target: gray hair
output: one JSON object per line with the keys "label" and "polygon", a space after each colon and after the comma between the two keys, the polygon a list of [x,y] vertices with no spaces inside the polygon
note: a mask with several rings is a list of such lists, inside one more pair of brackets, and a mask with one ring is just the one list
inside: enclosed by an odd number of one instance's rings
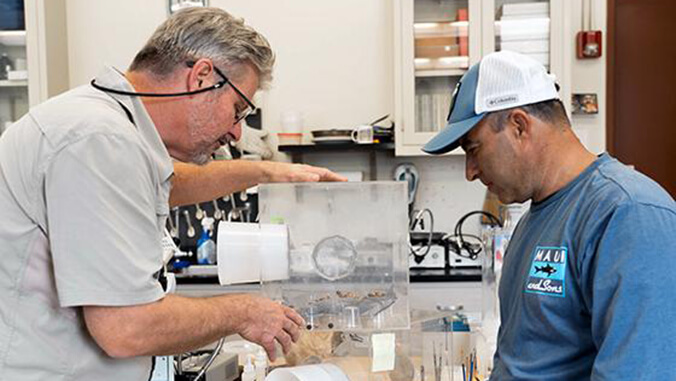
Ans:
{"label": "gray hair", "polygon": [[206,7],[192,7],[177,12],[159,26],[143,48],[138,52],[129,68],[130,71],[148,71],[162,79],[179,67],[185,67],[187,62],[205,58],[213,59],[215,65],[223,67],[227,76],[239,79],[244,63],[253,65],[259,77],[259,88],[265,88],[272,79],[272,69],[276,59],[266,38],[245,23],[243,19],[235,17],[222,9]]}

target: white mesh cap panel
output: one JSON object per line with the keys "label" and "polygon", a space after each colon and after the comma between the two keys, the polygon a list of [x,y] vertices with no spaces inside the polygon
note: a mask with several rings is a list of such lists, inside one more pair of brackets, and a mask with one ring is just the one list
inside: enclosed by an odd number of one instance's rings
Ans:
{"label": "white mesh cap panel", "polygon": [[545,68],[538,62],[526,56],[509,51],[503,51],[490,54],[483,58],[480,64],[475,103],[476,113],[490,112],[535,103],[546,100],[559,98],[555,86],[555,77],[547,73]]}

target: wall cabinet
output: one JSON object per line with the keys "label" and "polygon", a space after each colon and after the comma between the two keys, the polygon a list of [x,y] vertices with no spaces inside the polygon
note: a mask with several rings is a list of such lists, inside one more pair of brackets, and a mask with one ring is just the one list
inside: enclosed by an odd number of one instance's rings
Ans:
{"label": "wall cabinet", "polygon": [[[422,155],[421,147],[445,126],[448,115],[452,91],[463,74],[484,55],[497,50],[508,49],[526,54],[546,65],[557,77],[560,85],[562,99],[570,99],[570,66],[564,58],[573,49],[563,41],[569,26],[569,6],[562,0],[397,0],[394,11],[395,39],[395,98],[396,152],[397,156]],[[450,154],[463,154],[459,148]]]}
{"label": "wall cabinet", "polygon": [[28,85],[26,43],[26,30],[0,30],[0,132],[2,132],[8,125],[26,112],[28,107]]}
{"label": "wall cabinet", "polygon": [[23,13],[25,28],[20,31],[6,23],[4,30],[0,28],[0,61],[2,61],[0,69],[0,134],[12,122],[17,120],[27,112],[29,107],[37,104],[67,89],[69,85],[65,0],[25,0]]}

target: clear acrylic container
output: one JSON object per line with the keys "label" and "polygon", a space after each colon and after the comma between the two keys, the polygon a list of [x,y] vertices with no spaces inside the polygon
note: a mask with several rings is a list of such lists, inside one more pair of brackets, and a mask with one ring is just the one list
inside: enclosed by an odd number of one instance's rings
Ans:
{"label": "clear acrylic container", "polygon": [[[289,278],[281,281],[262,281],[262,290],[264,294],[283,301],[297,310],[305,319],[310,330],[383,331],[409,328],[408,278],[408,225],[406,184],[402,182],[345,182],[341,183],[314,183],[268,184],[259,186],[259,209],[260,223],[285,223],[289,230]],[[261,279],[268,278],[261,273]]]}

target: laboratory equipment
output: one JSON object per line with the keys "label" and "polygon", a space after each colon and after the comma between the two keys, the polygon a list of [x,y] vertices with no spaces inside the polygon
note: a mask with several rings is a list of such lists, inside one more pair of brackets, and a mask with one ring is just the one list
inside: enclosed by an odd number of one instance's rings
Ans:
{"label": "laboratory equipment", "polygon": [[[430,233],[416,232],[411,232],[410,235],[411,250],[412,254],[409,258],[409,265],[411,269],[417,269],[422,268],[431,269],[444,269],[449,267],[449,250],[447,240],[443,239],[445,234],[440,232],[433,232],[430,238]],[[421,253],[421,255],[416,255],[416,253]]]}
{"label": "laboratory equipment", "polygon": [[264,273],[265,281],[287,279],[289,266],[288,257],[288,231],[286,225],[242,223],[223,221],[219,224],[218,232],[217,261],[219,265],[217,269],[220,285],[257,282],[261,281]]}
{"label": "laboratory equipment", "polygon": [[255,372],[254,365],[253,365],[250,357],[248,357],[242,373],[241,376],[241,381],[255,381],[255,376],[256,376]]}
{"label": "laboratory equipment", "polygon": [[[305,331],[286,357],[287,365],[293,370],[310,365],[335,366],[351,380],[393,380],[462,381],[462,365],[465,364],[465,373],[474,375],[471,381],[483,380],[487,374],[486,362],[494,354],[486,350],[485,339],[478,329],[476,319],[467,316],[461,306],[450,306],[434,310],[410,310],[410,329],[387,332],[347,331]],[[278,368],[269,373],[268,380],[279,373],[290,374]],[[293,380],[319,380],[320,378],[289,378]],[[339,378],[321,378],[328,380],[344,380]]]}
{"label": "laboratory equipment", "polygon": [[255,360],[254,359],[255,377],[256,381],[264,381],[266,377],[267,373],[268,359],[266,353],[261,347],[256,353]]}
{"label": "laboratory equipment", "polygon": [[232,381],[240,379],[240,372],[238,364],[238,359],[236,354],[230,354],[221,352],[212,358],[209,353],[204,353],[198,352],[190,356],[182,355],[181,360],[180,373],[174,374],[173,363],[172,366],[172,373],[175,381]]}
{"label": "laboratory equipment", "polygon": [[[461,380],[463,363],[467,374],[485,376],[491,354],[476,317],[471,322],[460,309],[434,311],[422,316],[408,308],[408,265],[409,243],[408,198],[406,182],[369,182],[365,183],[310,183],[261,185],[259,191],[260,224],[220,222],[218,244],[219,264],[219,278],[222,284],[260,281],[262,293],[293,308],[303,316],[307,324],[301,338],[287,358],[287,363],[292,367],[313,364],[333,364],[351,379],[378,380],[384,377],[394,380],[426,379],[431,380]],[[436,241],[449,245],[452,238],[436,235]],[[465,241],[457,245],[477,251]]]}
{"label": "laboratory equipment", "polygon": [[216,263],[216,245],[212,238],[213,234],[213,228],[214,218],[206,217],[201,220],[202,228],[202,233],[200,239],[198,240],[197,253],[198,264],[207,265],[212,265]]}
{"label": "laboratory equipment", "polygon": [[259,186],[260,223],[283,222],[288,228],[288,277],[272,281],[267,272],[279,270],[268,265],[261,267],[262,291],[295,308],[306,320],[308,329],[329,330],[381,330],[404,329],[409,328],[408,289],[408,196],[405,182],[267,184]]}

